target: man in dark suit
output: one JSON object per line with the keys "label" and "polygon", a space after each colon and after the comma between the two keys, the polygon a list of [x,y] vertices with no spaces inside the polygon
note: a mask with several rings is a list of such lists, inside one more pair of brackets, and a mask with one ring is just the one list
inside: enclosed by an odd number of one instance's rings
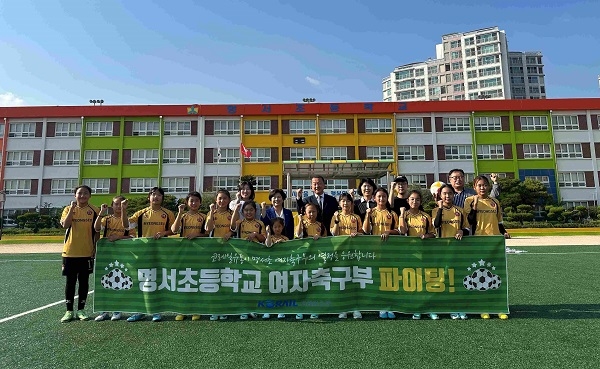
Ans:
{"label": "man in dark suit", "polygon": [[331,237],[330,228],[331,222],[333,215],[338,209],[338,201],[332,196],[324,193],[325,185],[325,181],[323,177],[319,175],[315,175],[311,180],[311,186],[314,194],[303,199],[302,197],[303,189],[301,188],[297,190],[297,195],[296,199],[297,203],[297,210],[299,214],[302,214],[304,205],[308,203],[312,203],[317,205],[318,212],[317,219],[327,231],[327,235]]}

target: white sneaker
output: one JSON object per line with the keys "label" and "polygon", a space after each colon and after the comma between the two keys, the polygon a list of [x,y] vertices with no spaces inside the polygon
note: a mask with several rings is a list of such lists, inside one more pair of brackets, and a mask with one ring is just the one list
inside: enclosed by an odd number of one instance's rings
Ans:
{"label": "white sneaker", "polygon": [[285,319],[286,316],[284,316],[286,315],[281,313],[277,315],[277,319]]}
{"label": "white sneaker", "polygon": [[262,319],[270,319],[270,314],[266,313],[262,315]]}
{"label": "white sneaker", "polygon": [[209,321],[215,321],[219,319],[219,316],[217,315],[211,315],[209,319],[211,320]]}
{"label": "white sneaker", "polygon": [[346,319],[347,317],[347,313],[345,312],[341,313],[338,316],[339,319]]}
{"label": "white sneaker", "polygon": [[353,314],[353,319],[362,319],[362,315],[360,311],[354,311]]}
{"label": "white sneaker", "polygon": [[122,316],[121,312],[115,312],[112,314],[111,321],[116,321],[120,320]]}
{"label": "white sneaker", "polygon": [[95,318],[95,321],[103,321],[109,319],[109,314],[107,312],[103,312]]}
{"label": "white sneaker", "polygon": [[311,314],[310,317],[310,319],[318,319],[319,317],[319,315],[317,314]]}

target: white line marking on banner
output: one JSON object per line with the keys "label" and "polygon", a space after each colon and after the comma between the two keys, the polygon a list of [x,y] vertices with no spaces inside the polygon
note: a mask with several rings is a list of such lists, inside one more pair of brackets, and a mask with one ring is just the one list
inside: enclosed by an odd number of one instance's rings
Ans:
{"label": "white line marking on banner", "polygon": [[[61,300],[44,306],[21,313],[1,319],[0,320],[0,324],[20,317],[39,311],[58,305],[65,302],[65,300]],[[95,292],[93,290],[87,293],[89,295]],[[78,299],[78,296],[75,296],[75,299]]]}

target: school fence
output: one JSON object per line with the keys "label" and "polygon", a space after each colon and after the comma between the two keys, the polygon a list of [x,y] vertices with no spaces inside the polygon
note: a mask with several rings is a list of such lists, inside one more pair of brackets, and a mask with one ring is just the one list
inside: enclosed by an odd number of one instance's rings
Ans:
{"label": "school fence", "polygon": [[508,284],[504,237],[471,236],[459,241],[452,239],[426,239],[392,236],[384,243],[378,236],[342,236],[288,241],[268,248],[263,245],[233,238],[227,242],[213,238],[165,238],[158,240],[142,238],[111,242],[103,239],[98,242],[94,283],[95,292],[94,311],[155,312],[174,312],[185,314],[301,313],[338,313],[346,311],[393,311],[407,313],[445,313],[454,312],[477,313],[508,313]]}

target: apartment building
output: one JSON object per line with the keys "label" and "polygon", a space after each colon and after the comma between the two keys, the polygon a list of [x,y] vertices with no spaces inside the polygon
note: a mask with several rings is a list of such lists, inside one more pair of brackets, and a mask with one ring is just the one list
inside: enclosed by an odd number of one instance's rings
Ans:
{"label": "apartment building", "polygon": [[454,100],[546,98],[545,89],[542,56],[541,52],[509,52],[505,32],[494,27],[460,33],[455,33],[442,36],[442,43],[436,46],[436,58],[425,61],[398,66],[382,81],[383,101],[389,102],[400,101],[431,101]]}

